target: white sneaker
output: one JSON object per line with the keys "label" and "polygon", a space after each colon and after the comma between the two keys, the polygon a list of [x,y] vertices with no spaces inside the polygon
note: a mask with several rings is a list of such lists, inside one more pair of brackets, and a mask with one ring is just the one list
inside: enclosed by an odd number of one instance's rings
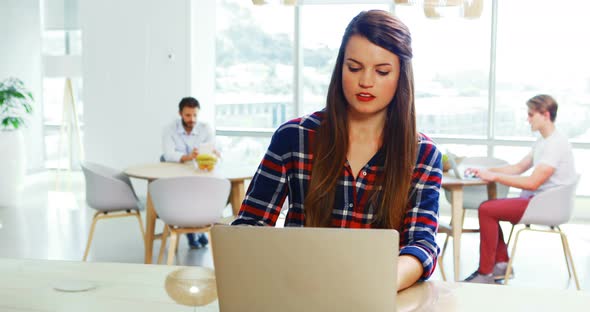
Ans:
{"label": "white sneaker", "polygon": [[[503,280],[505,277],[506,272],[508,264],[507,262],[499,262],[495,264],[493,272],[493,276],[494,280]],[[514,268],[512,268],[511,271],[509,278],[510,279],[514,278]]]}

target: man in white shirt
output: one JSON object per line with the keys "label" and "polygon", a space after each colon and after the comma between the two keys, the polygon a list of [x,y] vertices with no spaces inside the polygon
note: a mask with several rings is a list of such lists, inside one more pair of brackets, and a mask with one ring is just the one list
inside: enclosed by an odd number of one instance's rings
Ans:
{"label": "man in white shirt", "polygon": [[194,160],[198,154],[199,148],[202,144],[214,144],[214,135],[212,129],[208,124],[201,122],[197,122],[197,118],[200,108],[199,102],[195,98],[187,97],[181,100],[179,104],[179,114],[181,118],[176,120],[171,124],[165,128],[163,135],[163,161],[172,162],[185,162]]}
{"label": "man in white shirt", "polygon": [[[179,104],[179,114],[181,118],[176,120],[171,124],[165,128],[162,139],[164,152],[161,157],[161,161],[172,162],[180,162],[182,163],[195,160],[199,153],[199,149],[201,145],[206,144],[214,145],[214,135],[210,126],[202,122],[197,122],[197,118],[200,108],[199,102],[194,97],[184,97]],[[201,248],[208,244],[208,240],[205,234],[200,234],[196,240],[194,234],[190,233],[187,236],[190,248]]]}
{"label": "man in white shirt", "polygon": [[[479,283],[493,283],[504,276],[509,258],[499,221],[508,221],[515,223],[521,219],[527,207],[530,200],[535,194],[557,186],[575,183],[576,174],[572,149],[567,137],[556,130],[554,122],[556,117],[558,105],[550,95],[538,95],[527,101],[528,111],[528,121],[533,132],[538,131],[542,136],[535,142],[531,151],[517,164],[488,169],[468,169],[484,180],[500,183],[523,190],[519,198],[510,198],[485,201],[480,206],[478,211],[480,228],[480,258],[478,270],[469,276],[465,281]],[[535,168],[530,175],[525,176],[521,175],[531,168]]]}

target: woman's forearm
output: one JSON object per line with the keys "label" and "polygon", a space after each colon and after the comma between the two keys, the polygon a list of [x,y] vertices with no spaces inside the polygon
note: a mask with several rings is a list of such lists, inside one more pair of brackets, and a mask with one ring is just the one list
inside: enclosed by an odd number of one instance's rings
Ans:
{"label": "woman's forearm", "polygon": [[416,283],[423,273],[423,266],[421,262],[416,258],[412,256],[408,255],[402,255],[398,257],[397,280],[398,291],[402,290],[411,286]]}

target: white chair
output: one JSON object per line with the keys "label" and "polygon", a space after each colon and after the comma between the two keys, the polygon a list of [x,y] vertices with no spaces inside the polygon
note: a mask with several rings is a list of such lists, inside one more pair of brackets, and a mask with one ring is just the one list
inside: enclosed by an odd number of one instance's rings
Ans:
{"label": "white chair", "polygon": [[[149,191],[154,208],[160,219],[166,224],[162,238],[162,242],[158,260],[160,264],[162,260],[168,234],[171,238],[168,254],[167,265],[173,264],[175,252],[177,248],[179,235],[184,233],[209,232],[212,225],[221,220],[223,211],[226,205],[230,190],[230,183],[228,179],[206,176],[191,176],[185,177],[159,179],[149,184]],[[213,243],[210,238],[210,245]]]}
{"label": "white chair", "polygon": [[[480,204],[488,199],[487,185],[476,185],[474,186],[467,186],[463,187],[463,209],[477,210]],[[461,171],[468,168],[487,168],[498,167],[508,165],[508,162],[504,160],[492,157],[466,157],[461,161],[460,166]],[[446,280],[443,264],[443,258],[447,248],[449,239],[452,235],[451,227],[446,225],[441,225],[438,232],[447,234],[443,246],[442,251],[438,259],[438,263],[443,280]],[[500,183],[496,183],[496,198],[507,198],[509,187]],[[461,222],[462,233],[479,233],[479,229],[467,229],[463,228],[465,213],[463,213],[463,218]],[[445,196],[448,202],[451,203],[451,192],[445,189]]]}
{"label": "white chair", "polygon": [[[514,228],[516,224],[525,224],[524,228],[519,230],[516,234],[504,281],[504,284],[507,285],[512,268],[512,264],[515,257],[515,253],[519,236],[524,231],[533,231],[540,232],[555,233],[560,235],[568,273],[570,278],[573,276],[575,281],[577,290],[580,290],[580,287],[567,237],[564,232],[560,229],[559,225],[566,223],[570,220],[573,210],[576,193],[576,189],[580,176],[578,175],[574,183],[567,185],[555,187],[542,192],[534,196],[529,203],[521,219],[515,224],[513,224],[508,241],[509,244]],[[533,229],[530,225],[539,225],[547,227],[549,229]]]}
{"label": "white chair", "polygon": [[142,235],[142,239],[145,239],[144,229],[140,213],[141,206],[134,191],[129,178],[122,172],[95,163],[85,162],[81,164],[86,183],[86,201],[88,206],[98,211],[94,215],[86,247],[82,261],[86,261],[93,237],[96,222],[101,219],[116,218],[132,216],[137,217]]}

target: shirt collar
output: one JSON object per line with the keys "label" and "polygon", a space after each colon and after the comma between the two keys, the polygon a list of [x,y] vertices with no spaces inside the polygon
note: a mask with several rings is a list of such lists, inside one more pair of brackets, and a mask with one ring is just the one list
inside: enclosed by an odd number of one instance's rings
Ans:
{"label": "shirt collar", "polygon": [[[176,122],[176,132],[181,135],[187,135],[186,133],[186,132],[182,124],[182,119],[178,119]],[[190,135],[196,135],[196,129],[198,125],[198,121],[193,128],[190,134],[187,134]]]}

